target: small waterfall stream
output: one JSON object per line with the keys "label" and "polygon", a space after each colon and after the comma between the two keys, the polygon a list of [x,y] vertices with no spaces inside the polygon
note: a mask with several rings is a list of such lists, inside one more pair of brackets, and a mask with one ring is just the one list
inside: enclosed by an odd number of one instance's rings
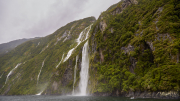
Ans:
{"label": "small waterfall stream", "polygon": [[[80,33],[78,38],[76,39],[77,45],[73,48],[70,50],[69,51],[67,54],[67,55],[64,60],[63,62],[64,62],[69,59],[69,58],[73,52],[80,44],[86,40],[87,40],[87,39],[89,35],[89,33],[91,29],[91,26],[94,24],[91,24],[91,25],[87,27]],[[85,38],[83,37],[85,34]],[[88,28],[89,28],[89,29],[88,30]]]}
{"label": "small waterfall stream", "polygon": [[64,57],[64,55],[63,53],[61,60],[57,66],[55,67],[58,68],[62,61]]}
{"label": "small waterfall stream", "polygon": [[74,79],[73,86],[73,90],[72,95],[75,95],[74,88],[74,87],[76,80],[76,73],[77,67],[77,63],[79,56],[77,54],[76,58],[76,62],[74,70]]}
{"label": "small waterfall stream", "polygon": [[14,68],[8,73],[5,83],[6,84],[10,75],[12,74],[15,69],[18,68],[19,65],[20,67],[21,63],[18,63],[15,67],[15,68]]}
{"label": "small waterfall stream", "polygon": [[80,90],[79,95],[82,96],[86,96],[87,94],[87,89],[89,74],[88,76],[89,68],[89,63],[88,50],[89,46],[88,48],[88,41],[84,44],[82,52],[82,61],[81,68],[80,77],[79,88]]}
{"label": "small waterfall stream", "polygon": [[39,73],[37,79],[37,86],[38,84],[39,79],[41,72],[41,71],[44,65],[44,63],[46,59],[47,58],[45,58],[42,63],[42,65]]}

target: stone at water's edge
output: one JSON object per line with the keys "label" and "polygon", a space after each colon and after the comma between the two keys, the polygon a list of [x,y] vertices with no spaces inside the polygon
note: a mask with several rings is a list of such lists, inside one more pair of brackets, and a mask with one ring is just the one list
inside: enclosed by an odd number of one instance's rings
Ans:
{"label": "stone at water's edge", "polygon": [[139,91],[135,91],[135,92],[130,91],[129,93],[125,94],[126,97],[130,97],[141,98],[151,98],[166,99],[179,99],[180,98],[179,93],[178,91],[174,91],[164,92],[149,92],[145,91],[143,92]]}
{"label": "stone at water's edge", "polygon": [[179,92],[177,91],[161,92],[153,92],[143,91],[145,92],[138,91],[132,92],[134,91],[130,91],[127,93],[124,92],[123,94],[122,92],[120,93],[116,91],[117,92],[111,92],[113,93],[107,92],[98,92],[91,94],[94,96],[120,96],[127,97],[132,98],[130,97],[139,98],[149,98],[164,99],[180,99]]}

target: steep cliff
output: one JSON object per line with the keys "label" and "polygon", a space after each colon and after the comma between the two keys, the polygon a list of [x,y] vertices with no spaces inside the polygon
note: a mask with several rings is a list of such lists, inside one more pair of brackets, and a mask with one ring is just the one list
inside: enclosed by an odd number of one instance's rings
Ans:
{"label": "steep cliff", "polygon": [[37,94],[52,95],[59,95],[70,94],[79,92],[80,72],[82,68],[82,54],[83,46],[87,41],[89,44],[89,78],[87,90],[89,94],[93,95],[110,96],[145,97],[160,98],[179,98],[180,82],[180,69],[179,65],[180,43],[180,32],[179,28],[180,24],[180,1],[176,0],[123,0],[118,3],[110,7],[100,15],[97,21],[92,17],[72,22],[61,28],[49,36],[24,43],[0,58],[0,94],[3,95]]}
{"label": "steep cliff", "polygon": [[[53,79],[52,75],[56,74],[62,76],[59,79],[63,82],[62,85],[65,86],[69,87],[68,89],[72,90],[70,86],[67,86],[72,83],[73,73],[73,56],[78,54],[81,49],[81,48],[85,41],[86,35],[91,28],[92,24],[95,20],[94,16],[87,18],[72,22],[62,27],[56,31],[52,34],[43,38],[41,38],[29,41],[22,44],[16,47],[15,49],[4,55],[0,57],[0,94],[3,95],[13,95],[36,94],[40,94],[47,89],[48,85],[50,84]],[[52,82],[55,90],[56,88],[57,83],[56,82]],[[58,73],[59,69],[60,70],[59,74]]]}
{"label": "steep cliff", "polygon": [[180,24],[180,17],[179,12],[180,8],[178,0],[121,0],[123,1],[111,7],[106,11],[102,13],[94,26],[90,39],[90,51],[91,57],[90,64],[91,72],[89,88],[91,93],[97,95],[113,95],[120,96],[122,95],[130,97],[134,96],[137,97],[147,97],[162,98],[160,97],[169,98],[179,98],[180,82],[179,76],[180,71],[179,62],[179,54],[180,50],[179,45],[179,35],[180,31],[178,28]]}

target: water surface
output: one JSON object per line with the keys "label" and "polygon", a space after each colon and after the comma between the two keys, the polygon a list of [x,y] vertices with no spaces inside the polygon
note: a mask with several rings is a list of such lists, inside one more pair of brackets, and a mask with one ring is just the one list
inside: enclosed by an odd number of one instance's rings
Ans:
{"label": "water surface", "polygon": [[164,99],[133,99],[122,97],[103,97],[87,96],[81,96],[83,97],[77,96],[32,96],[34,95],[30,96],[29,95],[27,96],[0,96],[0,101],[178,101],[180,100]]}

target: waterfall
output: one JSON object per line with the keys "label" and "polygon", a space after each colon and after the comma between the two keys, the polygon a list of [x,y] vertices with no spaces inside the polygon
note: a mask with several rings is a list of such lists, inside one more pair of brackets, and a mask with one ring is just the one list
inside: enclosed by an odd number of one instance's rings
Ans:
{"label": "waterfall", "polygon": [[[76,39],[77,45],[73,48],[70,50],[69,51],[67,54],[67,55],[64,60],[63,62],[64,62],[70,57],[72,53],[80,44],[86,40],[87,40],[87,39],[89,35],[89,33],[91,29],[91,26],[94,24],[91,24],[91,25],[87,27],[80,33],[78,38]],[[83,37],[85,34],[85,38]],[[89,28],[89,29],[88,30],[88,28]]]}
{"label": "waterfall", "polygon": [[82,52],[82,61],[81,66],[80,79],[79,88],[80,90],[79,95],[84,96],[88,95],[87,94],[87,88],[88,80],[89,76],[88,78],[89,64],[88,49],[89,48],[88,45],[88,41],[84,44]]}
{"label": "waterfall", "polygon": [[45,58],[42,63],[42,65],[39,73],[37,79],[37,85],[39,80],[39,79],[41,72],[43,65],[44,67],[44,63],[46,59],[47,58]]}
{"label": "waterfall", "polygon": [[64,57],[64,55],[63,53],[61,61],[60,60],[59,64],[55,67],[58,68],[62,61]]}
{"label": "waterfall", "polygon": [[12,69],[7,76],[5,83],[6,84],[10,75],[11,75],[16,68],[19,68],[17,67],[21,65],[21,63],[19,63],[15,66],[16,67]]}
{"label": "waterfall", "polygon": [[77,63],[79,56],[77,54],[76,58],[76,62],[74,70],[74,79],[73,86],[73,90],[72,95],[76,94],[74,92],[74,87],[76,80],[76,73],[77,67]]}

